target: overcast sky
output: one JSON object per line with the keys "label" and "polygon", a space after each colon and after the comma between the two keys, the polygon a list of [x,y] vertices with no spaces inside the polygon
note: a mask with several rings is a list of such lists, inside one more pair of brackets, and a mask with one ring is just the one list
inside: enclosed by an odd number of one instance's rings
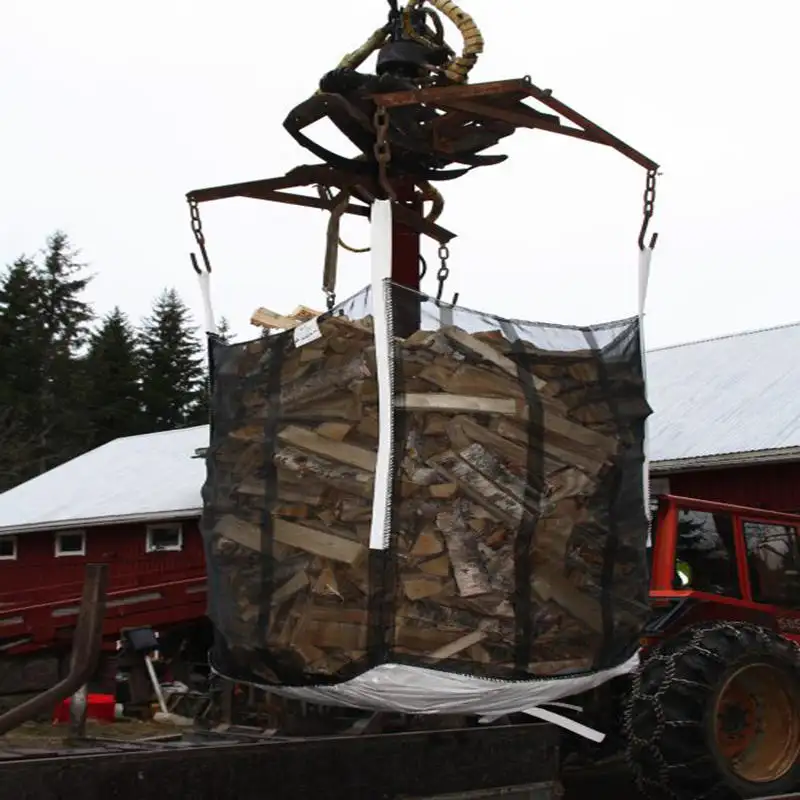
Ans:
{"label": "overcast sky", "polygon": [[[36,251],[54,228],[66,230],[96,274],[89,296],[101,313],[119,304],[137,320],[163,286],[176,286],[201,320],[200,296],[187,257],[193,245],[184,198],[190,189],[280,175],[299,164],[315,162],[281,128],[286,113],[315,89],[318,78],[385,20],[386,0],[275,2],[248,0],[141,0],[130,4],[101,0],[3,0],[0,12],[0,260]],[[800,320],[800,192],[797,29],[800,17],[798,0],[567,0],[560,2],[462,0],[485,33],[487,49],[472,82],[532,75],[533,82],[662,164],[655,229],[660,232],[649,299],[648,340],[654,346]],[[568,323],[600,322],[636,313],[636,251],[645,172],[614,151],[581,141],[522,131],[498,149],[512,156],[506,164],[477,171],[454,183],[440,184],[448,204],[441,223],[460,234],[452,247],[452,286],[466,306],[517,318]],[[214,304],[240,337],[252,335],[249,316],[259,304],[286,313],[300,303],[322,309],[321,278],[325,223],[323,212],[246,200],[225,200],[202,207],[214,269]],[[340,297],[368,282],[369,256],[341,255]],[[368,242],[367,222],[353,218],[344,226],[347,241],[358,246]]]}

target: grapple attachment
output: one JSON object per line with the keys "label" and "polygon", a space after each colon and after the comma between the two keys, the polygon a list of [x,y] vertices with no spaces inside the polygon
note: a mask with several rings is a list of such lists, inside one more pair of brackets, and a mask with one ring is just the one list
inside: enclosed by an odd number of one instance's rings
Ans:
{"label": "grapple attachment", "polygon": [[[401,11],[398,2],[392,2],[388,22],[368,39],[362,47],[347,56],[320,80],[319,92],[295,108],[283,123],[288,132],[303,146],[332,166],[360,175],[381,173],[382,184],[396,177],[428,181],[447,180],[462,176],[472,168],[502,163],[507,156],[482,154],[515,131],[515,123],[468,112],[454,116],[421,101],[394,107],[390,113],[384,112],[384,100],[389,94],[466,86],[468,75],[484,47],[483,37],[473,19],[450,0],[411,0]],[[358,158],[345,158],[314,142],[304,131],[310,125],[327,117],[362,153]],[[442,15],[456,25],[464,41],[464,51],[458,56],[445,40]],[[356,71],[371,53],[377,53],[375,75]]]}
{"label": "grapple attachment", "polygon": [[[391,149],[389,173],[431,181],[448,180],[462,176],[472,168],[497,164],[506,160],[506,155],[481,155],[488,149],[515,132],[516,126],[509,122],[466,113],[456,117],[429,105],[416,104],[394,108],[389,112],[386,142]],[[381,106],[381,93],[369,93],[369,85],[360,90],[344,93],[322,92],[311,97],[293,109],[284,122],[285,128],[297,142],[333,167],[361,175],[374,174],[378,168],[374,147],[379,135],[374,117]],[[362,153],[358,158],[348,158],[335,153],[312,140],[305,132],[309,126],[327,117]],[[335,81],[345,84],[354,75],[335,75]],[[557,123],[557,118],[542,114],[542,118],[548,118]],[[375,79],[374,83],[385,85],[388,81]]]}

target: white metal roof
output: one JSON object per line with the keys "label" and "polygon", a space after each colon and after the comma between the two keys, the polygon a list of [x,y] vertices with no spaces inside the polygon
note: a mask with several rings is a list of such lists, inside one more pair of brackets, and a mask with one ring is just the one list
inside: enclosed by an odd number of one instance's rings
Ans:
{"label": "white metal roof", "polygon": [[[650,420],[650,456],[655,471],[788,458],[800,459],[800,323],[654,350],[647,354],[647,371],[650,403],[654,412]],[[0,495],[0,534],[195,516],[202,512],[201,490],[205,477],[204,459],[191,457],[208,443],[208,426],[117,439]]]}
{"label": "white metal roof", "polygon": [[657,470],[729,465],[786,458],[800,459],[800,323],[788,325],[653,350],[647,356],[648,393],[653,413],[650,419],[650,456]]}
{"label": "white metal roof", "polygon": [[208,425],[179,430],[117,439],[63,464],[0,495],[0,533],[19,533],[44,529],[51,530],[115,523],[174,519],[199,515],[202,507],[201,491],[205,476],[205,460],[192,457],[196,449],[208,444]]}

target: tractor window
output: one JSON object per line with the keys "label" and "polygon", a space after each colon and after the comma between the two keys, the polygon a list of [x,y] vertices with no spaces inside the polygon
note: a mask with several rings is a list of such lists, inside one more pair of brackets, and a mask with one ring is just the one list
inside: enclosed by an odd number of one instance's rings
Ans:
{"label": "tractor window", "polygon": [[738,579],[734,538],[734,528],[732,516],[726,513],[712,513],[681,508],[678,520],[678,536],[676,552],[676,572],[683,577],[676,582],[677,588],[690,588],[694,590],[735,597],[741,597]]}
{"label": "tractor window", "polygon": [[752,596],[755,601],[788,607],[800,607],[800,599],[798,592],[800,561],[796,529],[788,526],[750,522],[743,522],[743,528],[747,553]]}

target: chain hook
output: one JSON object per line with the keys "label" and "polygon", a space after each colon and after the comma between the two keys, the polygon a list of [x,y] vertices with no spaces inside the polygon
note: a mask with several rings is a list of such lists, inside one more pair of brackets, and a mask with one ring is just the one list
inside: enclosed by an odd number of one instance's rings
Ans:
{"label": "chain hook", "polygon": [[[191,197],[188,201],[190,211],[191,227],[201,255],[206,273],[211,274],[212,270],[210,260],[207,253],[201,218],[200,215],[198,202]],[[196,255],[191,253],[190,258],[194,270],[198,275],[202,274]]]}
{"label": "chain hook", "polygon": [[438,251],[438,256],[440,260],[440,266],[437,273],[438,289],[436,298],[437,302],[441,302],[445,284],[450,274],[450,270],[447,262],[450,256],[449,249],[446,244],[441,244]]}
{"label": "chain hook", "polygon": [[[654,211],[656,196],[656,184],[658,173],[657,169],[652,169],[647,171],[646,187],[644,195],[644,199],[643,220],[638,240],[639,249],[643,251],[646,249],[645,240]],[[651,238],[649,248],[652,250],[656,245],[658,237],[658,233],[654,233]]]}

